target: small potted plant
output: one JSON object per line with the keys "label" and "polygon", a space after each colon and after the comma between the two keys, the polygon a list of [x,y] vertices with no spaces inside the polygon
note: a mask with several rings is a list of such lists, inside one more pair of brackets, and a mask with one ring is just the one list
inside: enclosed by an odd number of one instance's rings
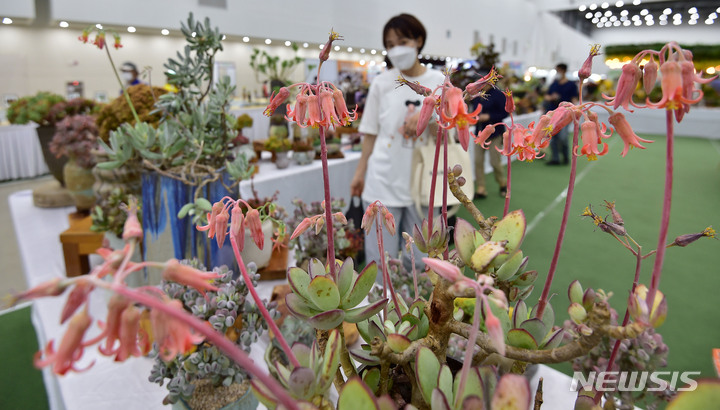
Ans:
{"label": "small potted plant", "polygon": [[72,196],[79,212],[88,213],[95,203],[95,198],[92,189],[95,179],[92,173],[92,169],[95,165],[96,161],[92,151],[98,148],[98,131],[95,121],[95,117],[88,115],[73,115],[66,118],[56,124],[56,132],[49,146],[50,151],[58,157],[65,156],[69,158],[64,167],[64,178],[68,190]]}
{"label": "small potted plant", "polygon": [[[191,354],[180,354],[164,360],[161,354],[157,355],[149,380],[162,385],[167,381],[168,394],[164,401],[173,404],[173,409],[189,409],[198,410],[218,408],[234,403],[236,409],[254,409],[257,405],[257,399],[250,393],[248,375],[241,367],[234,363],[211,343],[199,342]],[[246,352],[250,352],[251,346],[267,329],[267,324],[263,322],[257,308],[248,294],[248,288],[241,276],[233,280],[233,273],[225,265],[212,270],[215,277],[209,284],[217,290],[208,290],[204,296],[195,288],[166,280],[161,285],[165,294],[173,300],[181,301],[185,310],[207,323]],[[195,260],[180,262],[201,270],[206,270]],[[274,302],[264,304],[273,316],[277,316]],[[257,286],[258,275],[249,267],[253,286]],[[239,407],[236,402],[243,402]]]}
{"label": "small potted plant", "polygon": [[315,152],[311,142],[306,139],[299,138],[301,139],[295,139],[292,144],[292,149],[293,153],[292,156],[298,165],[306,165],[312,163],[315,157]]}
{"label": "small potted plant", "polygon": [[290,164],[289,152],[292,148],[292,142],[287,137],[283,137],[271,135],[265,143],[265,149],[272,152],[275,159],[275,163],[278,169],[282,169],[287,168]]}

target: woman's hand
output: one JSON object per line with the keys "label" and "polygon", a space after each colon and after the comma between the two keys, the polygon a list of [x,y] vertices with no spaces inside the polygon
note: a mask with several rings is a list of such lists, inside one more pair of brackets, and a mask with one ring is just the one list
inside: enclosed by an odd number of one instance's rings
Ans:
{"label": "woman's hand", "polygon": [[351,196],[356,196],[360,197],[364,189],[365,178],[364,175],[359,175],[356,173],[353,178],[350,185],[350,190]]}

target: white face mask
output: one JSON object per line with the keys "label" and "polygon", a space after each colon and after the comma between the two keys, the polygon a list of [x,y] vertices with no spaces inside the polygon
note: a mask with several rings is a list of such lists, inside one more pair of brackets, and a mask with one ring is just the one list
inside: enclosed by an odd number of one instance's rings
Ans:
{"label": "white face mask", "polygon": [[417,60],[418,52],[416,48],[408,46],[396,46],[387,51],[387,56],[391,62],[393,66],[397,68],[402,71],[411,69]]}
{"label": "white face mask", "polygon": [[133,79],[133,74],[130,72],[121,72],[120,74],[122,79],[127,83],[131,82]]}

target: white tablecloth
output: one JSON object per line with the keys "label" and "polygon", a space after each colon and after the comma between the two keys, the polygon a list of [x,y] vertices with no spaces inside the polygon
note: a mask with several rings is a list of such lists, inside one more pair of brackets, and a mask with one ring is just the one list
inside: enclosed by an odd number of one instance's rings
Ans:
{"label": "white tablecloth", "polygon": [[44,160],[34,124],[32,125],[16,125],[0,126],[0,181],[5,180],[34,177],[45,174],[49,172]]}
{"label": "white tablecloth", "polygon": [[[51,410],[83,410],[88,409],[119,410],[168,409],[161,404],[167,389],[148,381],[153,361],[147,358],[134,358],[120,364],[99,354],[96,347],[87,348],[79,368],[95,360],[92,369],[81,373],[72,373],[59,377],[44,368],[43,375]],[[9,202],[26,279],[29,287],[56,277],[65,277],[65,272],[59,234],[68,227],[67,215],[73,211],[73,207],[59,208],[37,208],[32,205],[32,192],[28,190],[10,194]],[[576,395],[570,391],[570,377],[545,366],[539,366],[530,381],[533,393],[540,377],[544,377],[544,408],[572,408]],[[57,339],[62,336],[64,327],[59,324],[59,314],[65,302],[66,296],[34,300],[32,318],[40,345],[45,346],[50,339]],[[97,293],[92,296],[90,310],[95,318],[105,318],[107,294]],[[251,355],[260,367],[267,368],[262,359],[267,342],[267,334],[253,348]],[[262,298],[269,298],[273,287],[285,280],[259,282],[258,292]],[[100,330],[94,324],[89,335],[97,334]],[[28,357],[28,363],[33,359]]]}
{"label": "white tablecloth", "polygon": [[[315,201],[322,201],[324,197],[321,160],[316,160],[307,165],[298,165],[293,162],[288,168],[280,170],[273,163],[268,160],[269,156],[259,162],[259,171],[252,182],[249,180],[241,182],[239,190],[240,194],[243,199],[253,198],[252,189],[253,184],[260,198],[270,197],[277,191],[279,191],[277,203],[285,208],[290,216],[294,209],[291,201],[296,198],[301,198],[306,204]],[[344,151],[344,159],[328,159],[330,180],[330,192],[332,197],[338,199],[342,197],[349,206],[350,192],[350,184],[360,157],[360,152]]]}

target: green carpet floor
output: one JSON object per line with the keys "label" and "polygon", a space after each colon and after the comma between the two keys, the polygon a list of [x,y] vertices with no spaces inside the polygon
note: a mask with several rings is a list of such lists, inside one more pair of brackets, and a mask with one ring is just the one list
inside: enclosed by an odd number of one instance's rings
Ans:
{"label": "green carpet floor", "polygon": [[[579,279],[583,286],[612,291],[611,305],[624,314],[625,302],[634,274],[635,258],[614,239],[596,228],[589,218],[580,218],[581,211],[590,203],[600,216],[608,215],[602,206],[604,200],[614,201],[625,222],[627,230],[646,252],[656,248],[663,194],[665,142],[664,136],[644,136],[655,141],[646,150],[632,149],[624,159],[620,155],[622,144],[618,137],[611,138],[610,153],[591,162],[579,157],[577,182],[566,235],[552,289],[558,295],[552,300],[555,310],[566,318],[568,284],[574,279]],[[718,308],[720,284],[720,242],[707,238],[703,239],[685,248],[674,247],[667,250],[660,288],[667,296],[669,307],[668,320],[658,330],[670,348],[668,370],[701,371],[703,377],[717,377],[711,362],[711,348],[720,346],[720,312]],[[523,209],[529,223],[529,231],[522,246],[525,255],[530,256],[528,268],[539,271],[538,285],[528,300],[533,305],[538,299],[550,265],[564,205],[563,191],[567,186],[570,166],[548,166],[541,160],[533,163],[513,163],[512,196],[510,209]],[[680,234],[699,232],[710,225],[720,229],[720,141],[690,138],[676,138],[674,190],[668,238],[670,242]],[[486,216],[501,216],[504,202],[497,194],[498,186],[489,174],[488,183],[489,198],[475,202]],[[643,262],[641,282],[648,284],[654,259],[650,257]],[[571,371],[568,364],[557,368],[566,372]],[[459,216],[470,219],[464,210]]]}
{"label": "green carpet floor", "polygon": [[0,352],[3,352],[0,368],[0,409],[7,410],[14,410],[27,409],[40,410],[49,409],[48,401],[45,390],[41,371],[35,368],[32,363],[34,353],[38,350],[36,334],[31,321],[31,309],[30,306],[13,311],[0,314],[0,326],[2,337],[0,337]]}

